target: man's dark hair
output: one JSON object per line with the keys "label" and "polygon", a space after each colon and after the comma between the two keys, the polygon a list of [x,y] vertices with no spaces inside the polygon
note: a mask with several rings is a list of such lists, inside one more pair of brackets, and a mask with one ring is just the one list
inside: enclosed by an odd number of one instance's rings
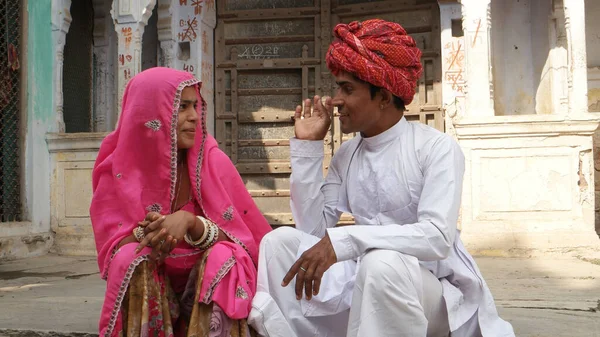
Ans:
{"label": "man's dark hair", "polygon": [[[393,96],[393,103],[395,107],[403,112],[406,110],[405,105],[402,99],[394,95]],[[374,85],[370,83],[368,83],[370,87],[370,91],[371,99],[374,99],[377,93],[381,91],[381,88]]]}
{"label": "man's dark hair", "polygon": [[[374,99],[377,93],[381,91],[381,88],[374,85],[368,82],[364,81],[356,76],[353,76],[356,80],[365,83],[369,85],[371,99]],[[406,108],[403,100],[397,96],[393,95],[393,103],[395,107],[403,112],[406,111]]]}

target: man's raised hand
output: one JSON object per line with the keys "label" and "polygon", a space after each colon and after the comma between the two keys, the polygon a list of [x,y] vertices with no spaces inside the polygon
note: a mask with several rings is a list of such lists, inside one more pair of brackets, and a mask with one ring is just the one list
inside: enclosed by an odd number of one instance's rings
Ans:
{"label": "man's raised hand", "polygon": [[304,101],[304,109],[299,104],[296,108],[294,116],[295,136],[297,139],[308,140],[323,140],[327,133],[331,123],[331,118],[333,111],[332,99],[327,97],[324,105],[321,101],[320,96],[314,96],[312,104],[309,98]]}

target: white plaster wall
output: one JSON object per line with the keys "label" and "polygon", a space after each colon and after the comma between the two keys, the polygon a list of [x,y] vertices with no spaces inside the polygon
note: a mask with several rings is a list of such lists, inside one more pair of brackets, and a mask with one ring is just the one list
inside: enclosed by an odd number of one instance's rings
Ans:
{"label": "white plaster wall", "polygon": [[[559,98],[555,96],[557,88],[554,81],[562,81],[557,77],[560,72],[561,67],[566,65],[561,64],[559,55],[566,55],[566,49],[556,46],[558,42],[556,39],[557,34],[550,32],[555,30],[554,23],[552,19],[552,8],[550,2],[546,0],[531,0],[531,17],[532,55],[535,114],[546,114],[559,113],[560,109]],[[563,81],[567,81],[565,76]],[[565,91],[563,95],[568,95]],[[566,91],[566,82],[564,88]]]}
{"label": "white plaster wall", "polygon": [[[540,64],[536,61],[534,69],[534,48],[536,57],[543,52],[536,49],[541,47],[538,40],[543,39],[547,40],[547,31],[540,35],[544,27],[538,27],[538,20],[532,25],[532,5],[538,6],[541,1],[531,0],[493,0],[491,5],[492,19],[492,61],[494,84],[494,105],[496,115],[518,115],[535,113],[535,90],[539,80],[535,74],[539,72]],[[534,11],[534,16],[538,16],[539,6]]]}
{"label": "white plaster wall", "polygon": [[523,116],[497,116],[481,118],[468,117],[455,121],[455,130],[465,155],[466,167],[461,210],[462,238],[470,252],[480,255],[526,255],[554,252],[564,252],[595,247],[600,243],[594,229],[594,193],[592,136],[598,125],[597,117],[592,115],[583,116],[578,119],[561,115],[527,115]]}
{"label": "white plaster wall", "polygon": [[531,53],[533,69],[533,86],[534,90],[538,88],[545,76],[544,69],[549,60],[550,40],[549,41],[550,17],[552,13],[552,9],[548,0],[531,0],[531,11],[530,15],[531,21]]}

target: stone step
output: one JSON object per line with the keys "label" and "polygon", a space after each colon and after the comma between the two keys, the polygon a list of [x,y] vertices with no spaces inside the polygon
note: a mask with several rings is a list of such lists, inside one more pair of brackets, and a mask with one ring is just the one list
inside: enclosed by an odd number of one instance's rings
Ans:
{"label": "stone step", "polygon": [[98,337],[98,334],[95,334],[83,332],[74,332],[54,331],[32,330],[8,329],[4,329],[0,328],[0,337]]}
{"label": "stone step", "polygon": [[[500,258],[478,257],[476,260],[495,298],[501,317],[510,322],[519,337],[597,337],[600,309],[597,304],[600,297],[600,260],[597,255],[584,258]],[[105,283],[99,276],[95,257],[81,257],[49,255],[30,259],[0,262],[0,337],[98,337],[98,321],[104,297]]]}

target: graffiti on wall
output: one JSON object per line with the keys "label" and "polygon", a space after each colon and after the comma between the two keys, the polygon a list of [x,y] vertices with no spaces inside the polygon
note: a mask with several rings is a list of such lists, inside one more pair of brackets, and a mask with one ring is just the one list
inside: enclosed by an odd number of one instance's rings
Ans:
{"label": "graffiti on wall", "polygon": [[215,0],[207,0],[205,1],[207,10],[215,10]]}
{"label": "graffiti on wall", "polygon": [[141,53],[141,46],[138,45],[139,41],[134,41],[134,37],[136,32],[132,26],[128,24],[124,25],[120,25],[117,28],[119,42],[117,59],[118,65],[119,89],[118,102],[120,108],[124,90],[128,82],[137,72],[136,62],[141,62],[141,58],[139,56]]}
{"label": "graffiti on wall", "polygon": [[465,93],[465,85],[466,79],[464,71],[465,54],[463,38],[454,38],[444,46],[444,52],[445,64],[447,64],[446,69],[444,69],[444,73],[445,81],[450,85],[456,96],[460,97],[464,97]]}
{"label": "graffiti on wall", "polygon": [[125,47],[125,49],[129,49],[130,45],[132,41],[132,28],[130,27],[123,27],[121,31]]}
{"label": "graffiti on wall", "polygon": [[189,41],[194,43],[197,37],[198,21],[196,17],[186,19],[185,20],[181,19],[179,25],[181,30],[178,34],[178,37],[181,42]]}
{"label": "graffiti on wall", "polygon": [[258,44],[250,46],[245,46],[244,51],[240,54],[238,54],[238,58],[243,59],[262,59],[279,58],[279,48],[276,46],[265,46]]}
{"label": "graffiti on wall", "polygon": [[473,20],[473,23],[476,27],[475,31],[473,34],[473,39],[471,42],[471,46],[474,47],[479,44],[482,44],[483,42],[482,36],[480,34],[482,22],[482,19],[480,18],[478,19]]}

